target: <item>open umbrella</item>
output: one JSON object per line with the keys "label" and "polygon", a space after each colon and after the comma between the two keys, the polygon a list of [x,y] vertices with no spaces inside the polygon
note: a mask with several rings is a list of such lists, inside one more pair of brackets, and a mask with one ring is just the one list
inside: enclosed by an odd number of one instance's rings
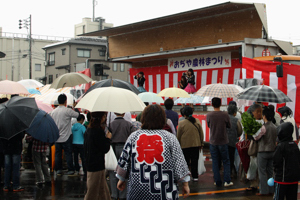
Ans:
{"label": "open umbrella", "polygon": [[197,95],[191,94],[189,95],[192,97],[188,98],[181,97],[174,101],[174,103],[175,103],[188,104],[186,103],[191,104],[202,103],[205,97],[201,97]]}
{"label": "open umbrella", "polygon": [[38,90],[34,88],[26,88],[30,94],[34,94],[41,95],[41,92]]}
{"label": "open umbrella", "polygon": [[24,79],[17,82],[19,83],[25,87],[28,88],[40,88],[44,86],[43,84],[33,79]]}
{"label": "open umbrella", "polygon": [[239,92],[239,90],[233,85],[217,83],[216,84],[212,84],[206,85],[199,89],[195,94],[195,95],[212,97],[227,98],[231,98],[236,96]]}
{"label": "open umbrella", "polygon": [[26,131],[28,133],[34,138],[43,142],[52,143],[56,142],[56,141],[59,137],[59,131],[57,126],[52,117],[44,111],[42,110],[40,110],[35,117],[32,122],[30,126]]}
{"label": "open umbrella", "polygon": [[128,90],[120,88],[112,87],[106,87],[102,88],[98,88],[93,90],[84,96],[79,102],[76,106],[76,108],[83,108],[88,110],[91,112],[99,111],[112,112],[123,113],[133,111],[143,111],[145,107],[145,105],[143,101],[134,93]]}
{"label": "open umbrella", "polygon": [[51,85],[50,88],[59,89],[59,88],[68,87],[73,87],[77,85],[88,83],[93,81],[91,78],[85,75],[80,73],[73,72],[71,73],[67,73],[60,76],[56,79],[54,81]]}
{"label": "open umbrella", "polygon": [[57,92],[58,93],[53,93],[49,94],[46,96],[45,97],[43,101],[43,103],[51,105],[53,105],[56,100],[58,100],[58,96],[61,94],[65,94],[67,97],[67,105],[71,105],[72,106],[75,100],[76,100],[74,96],[73,95],[69,93]]}
{"label": "open umbrella", "polygon": [[263,85],[255,85],[257,86],[253,86],[246,89],[237,95],[238,99],[242,99],[251,100],[259,102],[279,103],[292,102],[292,100],[286,95],[281,91],[277,89],[273,88],[269,86]]}
{"label": "open umbrella", "polygon": [[30,94],[24,86],[17,82],[12,81],[8,80],[3,80],[5,81],[0,81],[0,94],[19,94],[30,95]]}
{"label": "open umbrella", "polygon": [[40,109],[48,113],[52,111],[54,109],[48,104],[46,104],[39,100],[35,99],[37,105],[39,109]]}
{"label": "open umbrella", "polygon": [[36,115],[39,111],[39,110],[35,101],[34,98],[15,96],[8,101],[0,105],[0,138],[9,139],[28,128]]}
{"label": "open umbrella", "polygon": [[122,80],[116,79],[105,79],[107,80],[102,80],[96,83],[87,90],[86,94],[93,90],[97,88],[108,87],[112,86],[114,87],[126,89],[131,91],[137,94],[139,94],[140,93],[138,89],[135,86],[128,82]]}
{"label": "open umbrella", "polygon": [[191,96],[185,91],[183,89],[177,88],[175,86],[171,88],[166,88],[160,92],[159,91],[158,96],[171,97],[183,97],[190,98]]}
{"label": "open umbrella", "polygon": [[138,98],[139,96],[140,98],[143,102],[151,102],[160,103],[164,103],[164,100],[155,93],[149,92],[145,92],[138,94]]}

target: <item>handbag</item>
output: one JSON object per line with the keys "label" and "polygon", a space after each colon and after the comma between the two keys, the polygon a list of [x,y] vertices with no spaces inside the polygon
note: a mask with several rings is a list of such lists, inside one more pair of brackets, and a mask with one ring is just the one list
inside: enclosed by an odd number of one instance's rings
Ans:
{"label": "handbag", "polygon": [[248,151],[248,155],[251,156],[257,156],[258,150],[258,142],[254,140],[251,140]]}
{"label": "handbag", "polygon": [[111,170],[115,171],[117,167],[117,163],[118,165],[117,160],[115,154],[111,145],[110,144],[110,149],[105,155],[105,169],[107,170]]}
{"label": "handbag", "polygon": [[204,158],[203,154],[203,150],[201,149],[199,153],[198,166],[198,174],[201,175],[205,173],[206,171],[206,169],[204,163],[205,158]]}

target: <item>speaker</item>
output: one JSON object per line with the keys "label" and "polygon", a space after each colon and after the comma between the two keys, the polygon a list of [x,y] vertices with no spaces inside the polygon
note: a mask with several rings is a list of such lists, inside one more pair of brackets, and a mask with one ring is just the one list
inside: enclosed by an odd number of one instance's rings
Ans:
{"label": "speaker", "polygon": [[242,47],[240,45],[239,50],[239,63],[242,64]]}
{"label": "speaker", "polygon": [[95,72],[95,76],[103,76],[103,64],[94,64]]}
{"label": "speaker", "polygon": [[276,68],[277,77],[283,77],[283,66],[281,65],[277,65]]}

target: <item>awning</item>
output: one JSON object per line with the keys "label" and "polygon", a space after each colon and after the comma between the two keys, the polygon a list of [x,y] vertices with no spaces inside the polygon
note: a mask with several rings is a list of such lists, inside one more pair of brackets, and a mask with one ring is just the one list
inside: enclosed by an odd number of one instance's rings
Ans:
{"label": "awning", "polygon": [[61,66],[55,67],[55,69],[64,69],[69,70],[70,69],[70,65],[65,65]]}

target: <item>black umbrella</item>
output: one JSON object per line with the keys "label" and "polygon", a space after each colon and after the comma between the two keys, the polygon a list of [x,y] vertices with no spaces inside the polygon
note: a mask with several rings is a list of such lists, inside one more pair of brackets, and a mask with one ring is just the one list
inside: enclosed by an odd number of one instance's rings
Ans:
{"label": "black umbrella", "polygon": [[277,89],[273,88],[269,86],[261,85],[256,85],[258,86],[253,86],[246,89],[237,95],[238,99],[242,99],[251,100],[259,102],[282,103],[289,102],[293,101],[290,98],[281,91]]}
{"label": "black umbrella", "polygon": [[16,96],[14,97],[13,97],[8,101],[2,104],[0,104],[0,138],[9,139],[21,132],[25,130],[29,127],[39,110],[36,103],[34,98]]}
{"label": "black umbrella", "polygon": [[107,80],[102,80],[98,82],[89,88],[85,94],[86,94],[94,89],[104,87],[109,87],[111,86],[126,89],[131,91],[137,94],[139,94],[140,93],[138,89],[135,86],[128,82],[122,80],[116,79],[105,79]]}

